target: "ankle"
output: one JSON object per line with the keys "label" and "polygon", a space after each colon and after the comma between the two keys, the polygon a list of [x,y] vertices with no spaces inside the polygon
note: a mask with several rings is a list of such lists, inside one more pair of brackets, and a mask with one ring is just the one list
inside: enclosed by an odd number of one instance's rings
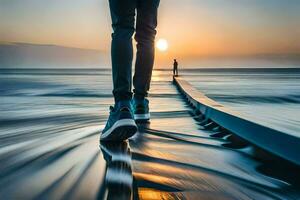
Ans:
{"label": "ankle", "polygon": [[131,110],[131,100],[120,100],[115,102],[115,107],[114,105],[115,109],[119,110],[125,108],[129,108],[127,109]]}

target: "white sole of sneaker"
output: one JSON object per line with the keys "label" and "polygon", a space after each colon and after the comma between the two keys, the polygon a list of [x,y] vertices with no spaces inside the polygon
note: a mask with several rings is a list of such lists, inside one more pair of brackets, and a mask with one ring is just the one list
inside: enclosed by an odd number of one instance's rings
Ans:
{"label": "white sole of sneaker", "polygon": [[134,114],[134,119],[137,120],[149,120],[150,118],[150,113],[146,113],[148,114]]}
{"label": "white sole of sneaker", "polygon": [[119,141],[123,141],[129,138],[134,135],[137,131],[137,126],[134,120],[132,119],[121,119],[123,120],[118,120],[112,127],[105,132],[102,132],[100,139],[100,140]]}

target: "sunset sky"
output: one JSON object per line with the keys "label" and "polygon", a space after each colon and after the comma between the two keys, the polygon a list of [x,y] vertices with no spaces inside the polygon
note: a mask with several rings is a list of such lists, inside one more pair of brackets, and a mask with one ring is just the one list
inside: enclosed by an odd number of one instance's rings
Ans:
{"label": "sunset sky", "polygon": [[[235,56],[259,54],[300,54],[300,0],[294,0],[171,0],[161,0],[159,15],[158,38],[165,38],[169,44],[168,52],[157,52],[157,57],[162,60],[176,57],[187,60],[197,57],[230,56]],[[109,53],[111,29],[108,0],[0,0],[0,42],[20,42],[44,44],[53,44],[80,48],[97,49]]]}

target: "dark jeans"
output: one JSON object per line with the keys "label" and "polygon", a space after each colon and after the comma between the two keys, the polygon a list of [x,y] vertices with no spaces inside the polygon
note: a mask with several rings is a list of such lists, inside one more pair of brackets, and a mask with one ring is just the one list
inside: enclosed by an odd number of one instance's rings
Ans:
{"label": "dark jeans", "polygon": [[154,60],[154,46],[157,22],[157,11],[159,4],[159,0],[109,0],[113,32],[112,37],[111,52],[113,79],[113,92],[116,102],[120,100],[127,100],[132,98],[132,68],[133,52],[132,37],[135,32],[135,39],[137,43],[137,50],[135,68],[135,73],[133,79],[134,91],[133,89],[134,94],[138,99],[147,96],[150,85]]}

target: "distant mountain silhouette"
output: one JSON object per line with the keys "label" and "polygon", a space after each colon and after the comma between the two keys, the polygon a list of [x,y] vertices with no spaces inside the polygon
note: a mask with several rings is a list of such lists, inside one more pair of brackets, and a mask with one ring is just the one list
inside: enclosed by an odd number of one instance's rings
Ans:
{"label": "distant mountain silhouette", "polygon": [[109,58],[104,52],[97,50],[83,49],[67,47],[52,45],[44,45],[21,43],[10,43],[8,44],[0,44],[0,68],[62,68],[62,67],[66,68],[89,67],[96,67],[107,66]]}

